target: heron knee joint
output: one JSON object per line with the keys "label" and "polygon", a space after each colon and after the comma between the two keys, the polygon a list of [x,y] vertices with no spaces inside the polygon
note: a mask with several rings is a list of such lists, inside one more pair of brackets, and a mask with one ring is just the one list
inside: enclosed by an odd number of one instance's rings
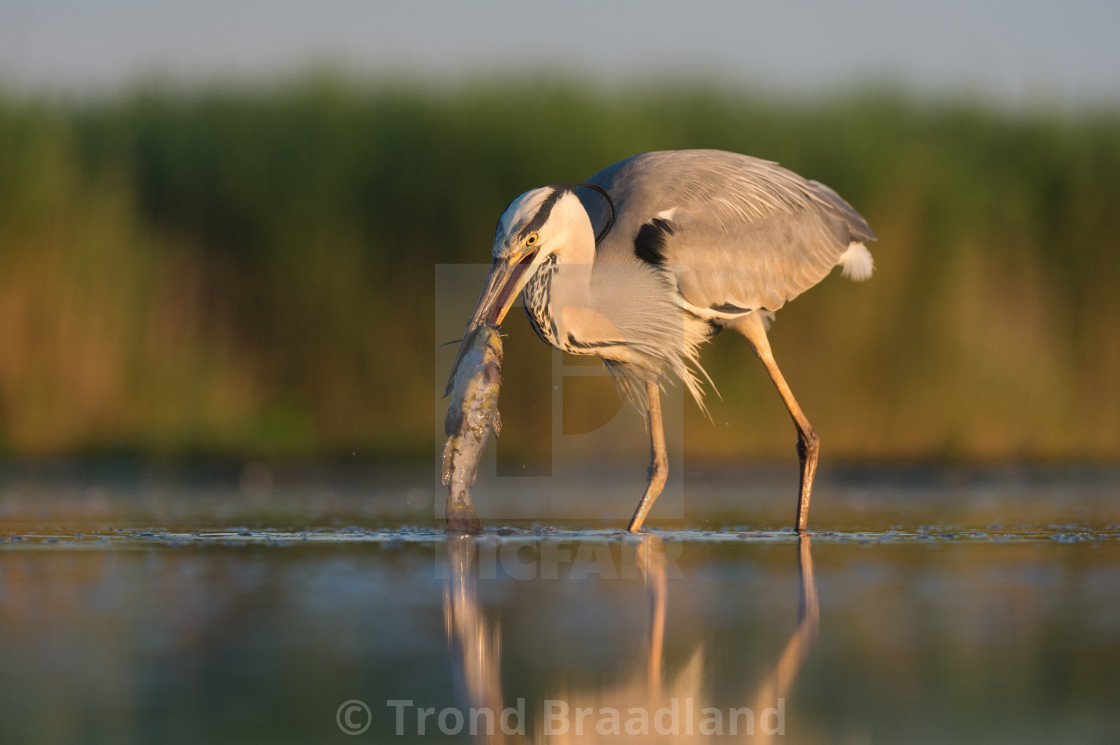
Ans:
{"label": "heron knee joint", "polygon": [[816,454],[819,450],[820,439],[815,430],[810,427],[805,432],[799,432],[798,447],[799,454],[803,456],[810,454]]}

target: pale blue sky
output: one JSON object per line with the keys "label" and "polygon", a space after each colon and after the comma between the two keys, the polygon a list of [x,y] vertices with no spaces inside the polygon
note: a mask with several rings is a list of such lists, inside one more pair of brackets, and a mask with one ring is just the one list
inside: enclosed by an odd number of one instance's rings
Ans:
{"label": "pale blue sky", "polygon": [[780,0],[772,2],[633,0],[573,0],[545,3],[498,0],[317,0],[0,0],[0,84],[27,91],[98,92],[156,74],[188,81],[222,78],[276,78],[315,64],[328,64],[364,75],[387,76],[401,71],[432,82],[452,82],[465,75],[512,75],[537,71],[594,79],[608,86],[668,76],[706,76],[723,85],[756,85],[772,90],[813,93],[881,82],[921,91],[968,92],[1012,103],[1041,99],[1063,103],[1120,102],[1120,3],[1116,0]]}

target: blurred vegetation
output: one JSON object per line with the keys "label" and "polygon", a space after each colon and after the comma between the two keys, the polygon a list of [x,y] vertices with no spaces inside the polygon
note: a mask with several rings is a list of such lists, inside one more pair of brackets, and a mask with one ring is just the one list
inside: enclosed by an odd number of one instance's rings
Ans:
{"label": "blurred vegetation", "polygon": [[[781,311],[771,335],[776,354],[832,459],[1113,459],[1120,456],[1120,258],[1120,111],[1062,113],[997,111],[976,102],[928,103],[872,92],[807,103],[688,87],[610,95],[563,84],[478,85],[461,91],[430,91],[319,78],[262,89],[144,90],[97,102],[48,102],[0,95],[0,452],[11,456],[85,454],[430,457],[437,386],[433,269],[438,263],[487,263],[494,222],[511,197],[542,183],[578,180],[619,159],[645,150],[708,147],[757,154],[831,185],[863,213],[878,233],[876,277],[862,286],[832,277]],[[783,408],[744,343],[723,334],[705,354],[706,365],[724,398],[711,397],[712,423],[689,406],[684,422],[690,458],[793,458],[794,435]],[[502,400],[508,427],[532,408],[530,379],[548,377],[548,357],[534,353],[508,377]],[[523,317],[511,315],[507,353],[531,343]],[[501,445],[520,458],[540,454],[531,438],[513,435]],[[612,391],[590,391],[577,408],[600,409]]]}

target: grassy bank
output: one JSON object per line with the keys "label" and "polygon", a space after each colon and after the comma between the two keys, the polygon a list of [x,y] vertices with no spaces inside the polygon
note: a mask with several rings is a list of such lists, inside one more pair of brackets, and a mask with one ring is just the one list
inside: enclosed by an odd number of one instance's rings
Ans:
{"label": "grassy bank", "polygon": [[[771,334],[776,353],[832,459],[1114,459],[1120,456],[1120,258],[1120,113],[1007,114],[970,104],[926,105],[895,96],[857,95],[809,105],[688,90],[606,97],[559,84],[434,93],[316,81],[261,90],[143,91],[97,103],[47,103],[0,97],[0,453],[17,456],[121,452],[168,455],[427,457],[431,452],[435,378],[433,266],[487,261],[495,219],[511,197],[542,183],[577,180],[624,156],[651,149],[715,147],[766,157],[834,187],[864,214],[878,233],[876,277],[864,286],[833,277],[782,310]],[[711,458],[789,456],[794,440],[783,409],[743,343],[720,336],[704,358],[724,398],[712,402],[713,424],[689,408],[684,423],[690,455]],[[504,408],[508,422],[528,421],[549,368],[521,317],[511,319]],[[610,405],[610,390],[581,393],[572,415]],[[510,437],[501,447],[514,458],[540,453],[530,437]]]}

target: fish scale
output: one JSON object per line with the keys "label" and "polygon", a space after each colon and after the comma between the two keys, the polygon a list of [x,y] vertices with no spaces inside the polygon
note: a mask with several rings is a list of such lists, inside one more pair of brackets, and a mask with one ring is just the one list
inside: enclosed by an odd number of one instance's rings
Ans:
{"label": "fish scale", "polygon": [[491,432],[498,436],[502,427],[497,403],[501,383],[502,341],[496,326],[482,325],[463,341],[467,350],[461,357],[453,376],[452,398],[445,421],[445,433],[448,437],[442,455],[442,484],[449,487],[446,510],[446,531],[476,534],[482,530],[482,524],[472,503],[470,489],[476,478],[478,465]]}

